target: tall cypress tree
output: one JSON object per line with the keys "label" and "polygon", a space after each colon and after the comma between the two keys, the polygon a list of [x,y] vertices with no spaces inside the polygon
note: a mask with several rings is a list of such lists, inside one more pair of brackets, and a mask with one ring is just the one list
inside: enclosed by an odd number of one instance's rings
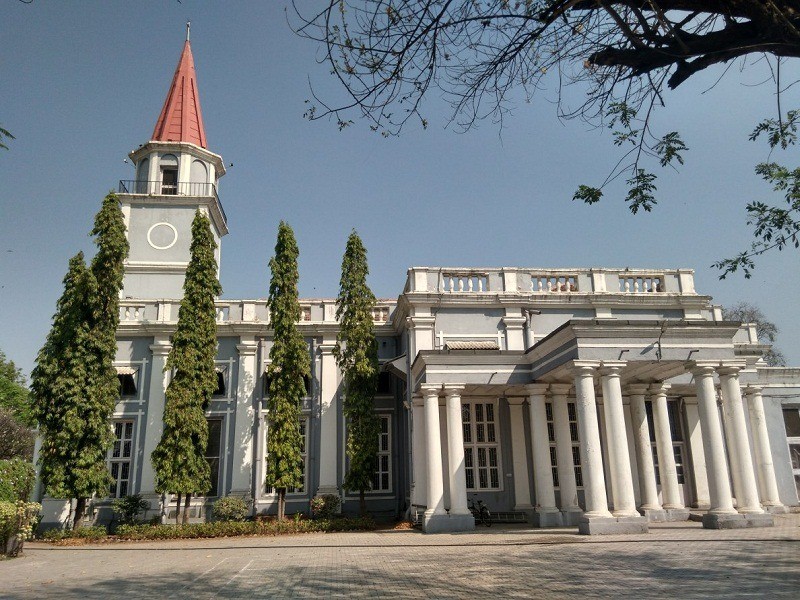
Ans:
{"label": "tall cypress tree", "polygon": [[301,439],[299,425],[301,410],[301,400],[305,394],[304,376],[310,372],[308,348],[297,326],[301,313],[298,297],[298,274],[297,261],[299,252],[293,231],[287,223],[280,221],[274,257],[270,261],[271,278],[268,303],[274,340],[270,353],[271,362],[268,369],[269,388],[268,407],[267,470],[266,483],[276,489],[278,494],[278,519],[282,520],[285,515],[285,497],[287,488],[302,485]]}
{"label": "tall cypress tree", "polygon": [[361,516],[367,513],[365,494],[371,487],[376,467],[378,449],[379,421],[374,409],[374,398],[377,390],[378,376],[378,365],[377,342],[374,334],[372,312],[376,300],[366,281],[368,270],[366,249],[357,233],[353,231],[349,237],[343,259],[337,312],[340,328],[334,353],[338,365],[343,373],[345,392],[343,410],[347,425],[347,441],[346,448],[349,464],[344,483],[346,489],[359,491]]}
{"label": "tall cypress tree", "polygon": [[[70,259],[68,272],[63,281],[65,290],[58,302],[51,329],[44,345],[37,356],[37,363],[32,373],[32,396],[34,413],[39,425],[42,442],[39,459],[41,480],[47,493],[54,498],[86,498],[99,491],[108,489],[109,477],[105,461],[110,430],[107,421],[98,431],[96,427],[97,420],[88,391],[90,379],[96,371],[91,335],[92,299],[97,294],[97,286],[93,274],[85,266],[83,252]],[[79,528],[81,516],[76,509],[74,526]]]}
{"label": "tall cypress tree", "polygon": [[109,479],[105,458],[114,438],[108,423],[119,396],[119,383],[113,364],[116,353],[116,330],[119,320],[119,296],[128,249],[124,221],[117,196],[111,193],[104,200],[92,230],[98,250],[90,269],[85,268],[82,252],[70,261],[70,269],[64,281],[65,291],[59,303],[52,330],[37,359],[37,367],[32,374],[34,398],[44,438],[41,475],[47,492],[56,497],[73,498],[77,500],[73,526],[80,527],[88,499],[95,493],[106,496]]}
{"label": "tall cypress tree", "polygon": [[214,360],[216,355],[216,321],[215,298],[221,294],[221,286],[217,278],[217,265],[214,253],[216,246],[208,218],[198,210],[193,221],[189,264],[186,272],[177,325],[165,369],[173,371],[173,376],[166,390],[162,437],[151,456],[156,476],[156,490],[163,493],[169,492],[178,493],[176,523],[180,516],[181,495],[186,494],[182,522],[186,521],[192,493],[205,493],[211,488],[210,467],[205,457],[208,440],[208,424],[205,417],[205,410],[217,385],[217,380]]}

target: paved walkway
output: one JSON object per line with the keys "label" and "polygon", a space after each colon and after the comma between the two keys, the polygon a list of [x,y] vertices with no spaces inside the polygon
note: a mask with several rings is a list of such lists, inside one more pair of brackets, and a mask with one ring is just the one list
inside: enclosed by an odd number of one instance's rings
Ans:
{"label": "paved walkway", "polygon": [[709,532],[693,522],[655,525],[647,535],[583,537],[567,529],[541,531],[517,526],[497,526],[468,534],[425,535],[415,531],[390,531],[147,543],[125,543],[75,547],[57,547],[29,542],[24,558],[0,562],[0,598],[189,598],[196,600],[211,598],[486,598],[569,597],[704,598],[710,596],[741,597],[800,597],[800,515],[787,515],[773,528]]}

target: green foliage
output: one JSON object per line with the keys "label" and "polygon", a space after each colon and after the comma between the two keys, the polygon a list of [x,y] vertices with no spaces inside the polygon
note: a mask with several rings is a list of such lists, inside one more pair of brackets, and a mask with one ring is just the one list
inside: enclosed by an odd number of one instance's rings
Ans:
{"label": "green foliage", "polygon": [[76,539],[83,540],[90,542],[103,540],[109,534],[105,526],[92,526],[90,527],[83,527],[76,529],[67,529],[55,528],[47,530],[36,536],[39,539],[51,542],[57,542],[65,540],[72,540]]}
{"label": "green foliage", "polygon": [[339,495],[335,494],[326,494],[313,497],[310,503],[311,512],[313,517],[316,519],[329,519],[335,516],[339,512],[341,505],[341,499]]}
{"label": "green foliage", "polygon": [[[769,320],[760,308],[752,304],[744,302],[740,302],[730,307],[723,308],[722,313],[723,319],[727,321],[738,321],[744,323],[755,324],[757,338],[760,343],[773,345],[779,332],[778,328],[774,323]],[[786,366],[786,361],[782,352],[777,348],[773,346],[764,353],[763,357],[769,366]]]}
{"label": "green foliage", "polygon": [[301,437],[298,425],[300,416],[300,403],[305,394],[304,376],[308,374],[310,359],[307,345],[296,325],[300,318],[300,307],[298,299],[298,278],[297,261],[299,253],[293,231],[287,223],[281,221],[278,232],[275,254],[270,261],[271,276],[268,303],[272,328],[274,332],[274,342],[270,352],[270,364],[268,368],[269,388],[268,407],[269,423],[267,445],[267,468],[266,483],[284,494],[286,488],[302,485]]}
{"label": "green foliage", "polygon": [[247,504],[242,498],[233,496],[227,496],[216,501],[213,506],[213,517],[215,521],[244,521],[247,517],[249,512]]}
{"label": "green foliage", "polygon": [[115,514],[121,523],[132,523],[136,522],[138,515],[150,509],[150,502],[142,498],[141,494],[135,494],[116,499],[112,502],[112,509]]}
{"label": "green foliage", "polygon": [[654,174],[645,172],[644,169],[637,169],[634,175],[626,181],[629,189],[626,200],[629,204],[629,208],[633,214],[637,213],[640,208],[647,212],[651,211],[656,202],[653,194],[657,187],[653,183],[656,178]]}
{"label": "green foliage", "polygon": [[0,460],[0,501],[7,502],[25,501],[29,498],[32,492],[35,481],[35,470],[32,464],[19,459],[12,459],[10,460]]}
{"label": "green foliage", "polygon": [[573,200],[579,200],[584,202],[587,204],[593,204],[597,202],[602,198],[603,194],[602,190],[599,188],[589,186],[581,184],[573,196]]}
{"label": "green foliage", "polygon": [[[752,201],[746,205],[747,224],[753,226],[754,241],[749,248],[732,257],[715,262],[713,266],[721,271],[720,280],[741,269],[745,278],[750,278],[755,265],[755,258],[770,250],[776,249],[780,251],[788,247],[799,248],[800,242],[800,166],[792,169],[773,161],[759,163],[755,168],[755,172],[783,198],[784,203],[776,206],[762,201]],[[785,150],[797,143],[797,127],[800,120],[800,110],[791,110],[783,117],[776,119],[766,119],[759,124],[750,135],[750,139],[754,141],[765,135],[772,151],[778,148]]]}
{"label": "green foliage", "polygon": [[336,345],[333,352],[339,367],[343,373],[345,392],[343,410],[347,425],[347,454],[349,462],[344,481],[345,488],[363,493],[371,488],[377,460],[379,429],[379,421],[374,409],[374,401],[378,380],[378,358],[372,313],[375,303],[375,297],[367,284],[368,267],[366,250],[358,234],[354,230],[349,236],[342,264],[337,314],[340,324]]}
{"label": "green foliage", "polygon": [[20,422],[9,409],[0,407],[0,460],[6,460],[16,458],[28,460],[32,459],[35,437],[33,430]]}
{"label": "green foliage", "polygon": [[216,314],[214,300],[222,292],[217,276],[217,265],[214,254],[216,247],[208,218],[198,210],[192,224],[192,239],[189,264],[187,268],[177,326],[172,342],[172,346],[165,369],[174,371],[166,392],[162,437],[152,455],[157,491],[189,494],[206,492],[211,488],[210,468],[205,456],[208,439],[208,426],[204,411],[217,385],[214,360],[216,355]]}
{"label": "green foliage", "polygon": [[28,427],[32,427],[36,424],[32,409],[28,391],[25,386],[26,382],[21,370],[16,367],[13,361],[7,360],[5,355],[0,349],[0,407],[9,409],[20,422]]}
{"label": "green foliage", "polygon": [[[41,476],[46,492],[57,498],[77,498],[81,508],[85,499],[95,494],[106,495],[109,481],[106,459],[107,452],[113,442],[113,435],[108,422],[119,394],[118,381],[113,365],[116,352],[115,334],[118,321],[118,298],[122,283],[123,263],[128,251],[124,222],[118,200],[114,194],[109,194],[104,200],[92,230],[98,250],[90,269],[86,269],[82,252],[72,258],[64,283],[64,292],[58,303],[51,331],[37,358],[37,364],[32,374],[33,409],[43,440],[40,454]],[[78,509],[75,516],[77,523],[82,515]]]}
{"label": "green foliage", "polygon": [[0,553],[5,553],[11,540],[9,556],[16,556],[22,549],[23,542],[31,537],[35,519],[42,505],[36,503],[30,503],[22,501],[12,502],[0,501]]}

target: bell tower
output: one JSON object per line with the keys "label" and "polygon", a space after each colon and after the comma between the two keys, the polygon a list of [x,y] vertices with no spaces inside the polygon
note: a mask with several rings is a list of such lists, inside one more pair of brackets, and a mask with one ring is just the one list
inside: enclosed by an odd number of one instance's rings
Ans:
{"label": "bell tower", "polygon": [[135,169],[135,179],[120,181],[118,194],[126,221],[130,252],[125,267],[122,296],[133,298],[164,299],[181,299],[183,282],[190,255],[191,223],[198,208],[209,216],[217,246],[216,257],[219,265],[221,237],[228,233],[227,222],[218,194],[219,179],[226,173],[222,157],[208,150],[187,23],[186,40],[164,103],[150,140],[129,154]]}

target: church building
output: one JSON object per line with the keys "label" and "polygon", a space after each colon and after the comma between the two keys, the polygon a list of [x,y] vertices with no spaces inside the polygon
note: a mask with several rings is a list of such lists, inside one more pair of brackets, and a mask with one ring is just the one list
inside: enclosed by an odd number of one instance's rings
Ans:
{"label": "church building", "polygon": [[[800,470],[800,368],[767,367],[754,325],[725,321],[711,297],[696,291],[692,269],[579,268],[412,266],[394,299],[378,301],[372,312],[382,371],[374,408],[380,419],[377,466],[366,503],[375,516],[411,518],[427,532],[465,531],[475,528],[470,505],[480,499],[499,520],[526,522],[538,527],[570,526],[585,534],[646,532],[650,522],[685,520],[697,511],[707,528],[771,526],[774,515],[797,505]],[[150,456],[160,439],[166,389],[171,374],[163,370],[176,326],[191,239],[191,223],[197,208],[209,216],[218,248],[230,229],[218,191],[226,165],[207,143],[191,47],[187,39],[151,139],[128,155],[135,166],[134,180],[118,182],[130,249],[121,297],[116,365],[122,386],[111,425],[117,439],[107,458],[112,481],[107,497],[93,499],[91,518],[108,519],[111,499],[138,492],[151,502],[150,516],[175,513],[175,498],[157,494]],[[192,519],[210,518],[214,500],[229,495],[246,499],[255,514],[275,513],[278,496],[266,485],[267,387],[266,374],[273,335],[265,299],[217,300],[217,389],[207,409],[212,490],[192,500]],[[304,484],[287,492],[287,513],[306,512],[314,495],[338,494],[345,512],[357,512],[358,494],[342,487],[347,466],[342,381],[333,353],[338,328],[335,298],[301,298],[302,316],[298,325],[306,341],[311,372],[302,405]],[[70,503],[44,497],[44,524],[64,522]]]}

